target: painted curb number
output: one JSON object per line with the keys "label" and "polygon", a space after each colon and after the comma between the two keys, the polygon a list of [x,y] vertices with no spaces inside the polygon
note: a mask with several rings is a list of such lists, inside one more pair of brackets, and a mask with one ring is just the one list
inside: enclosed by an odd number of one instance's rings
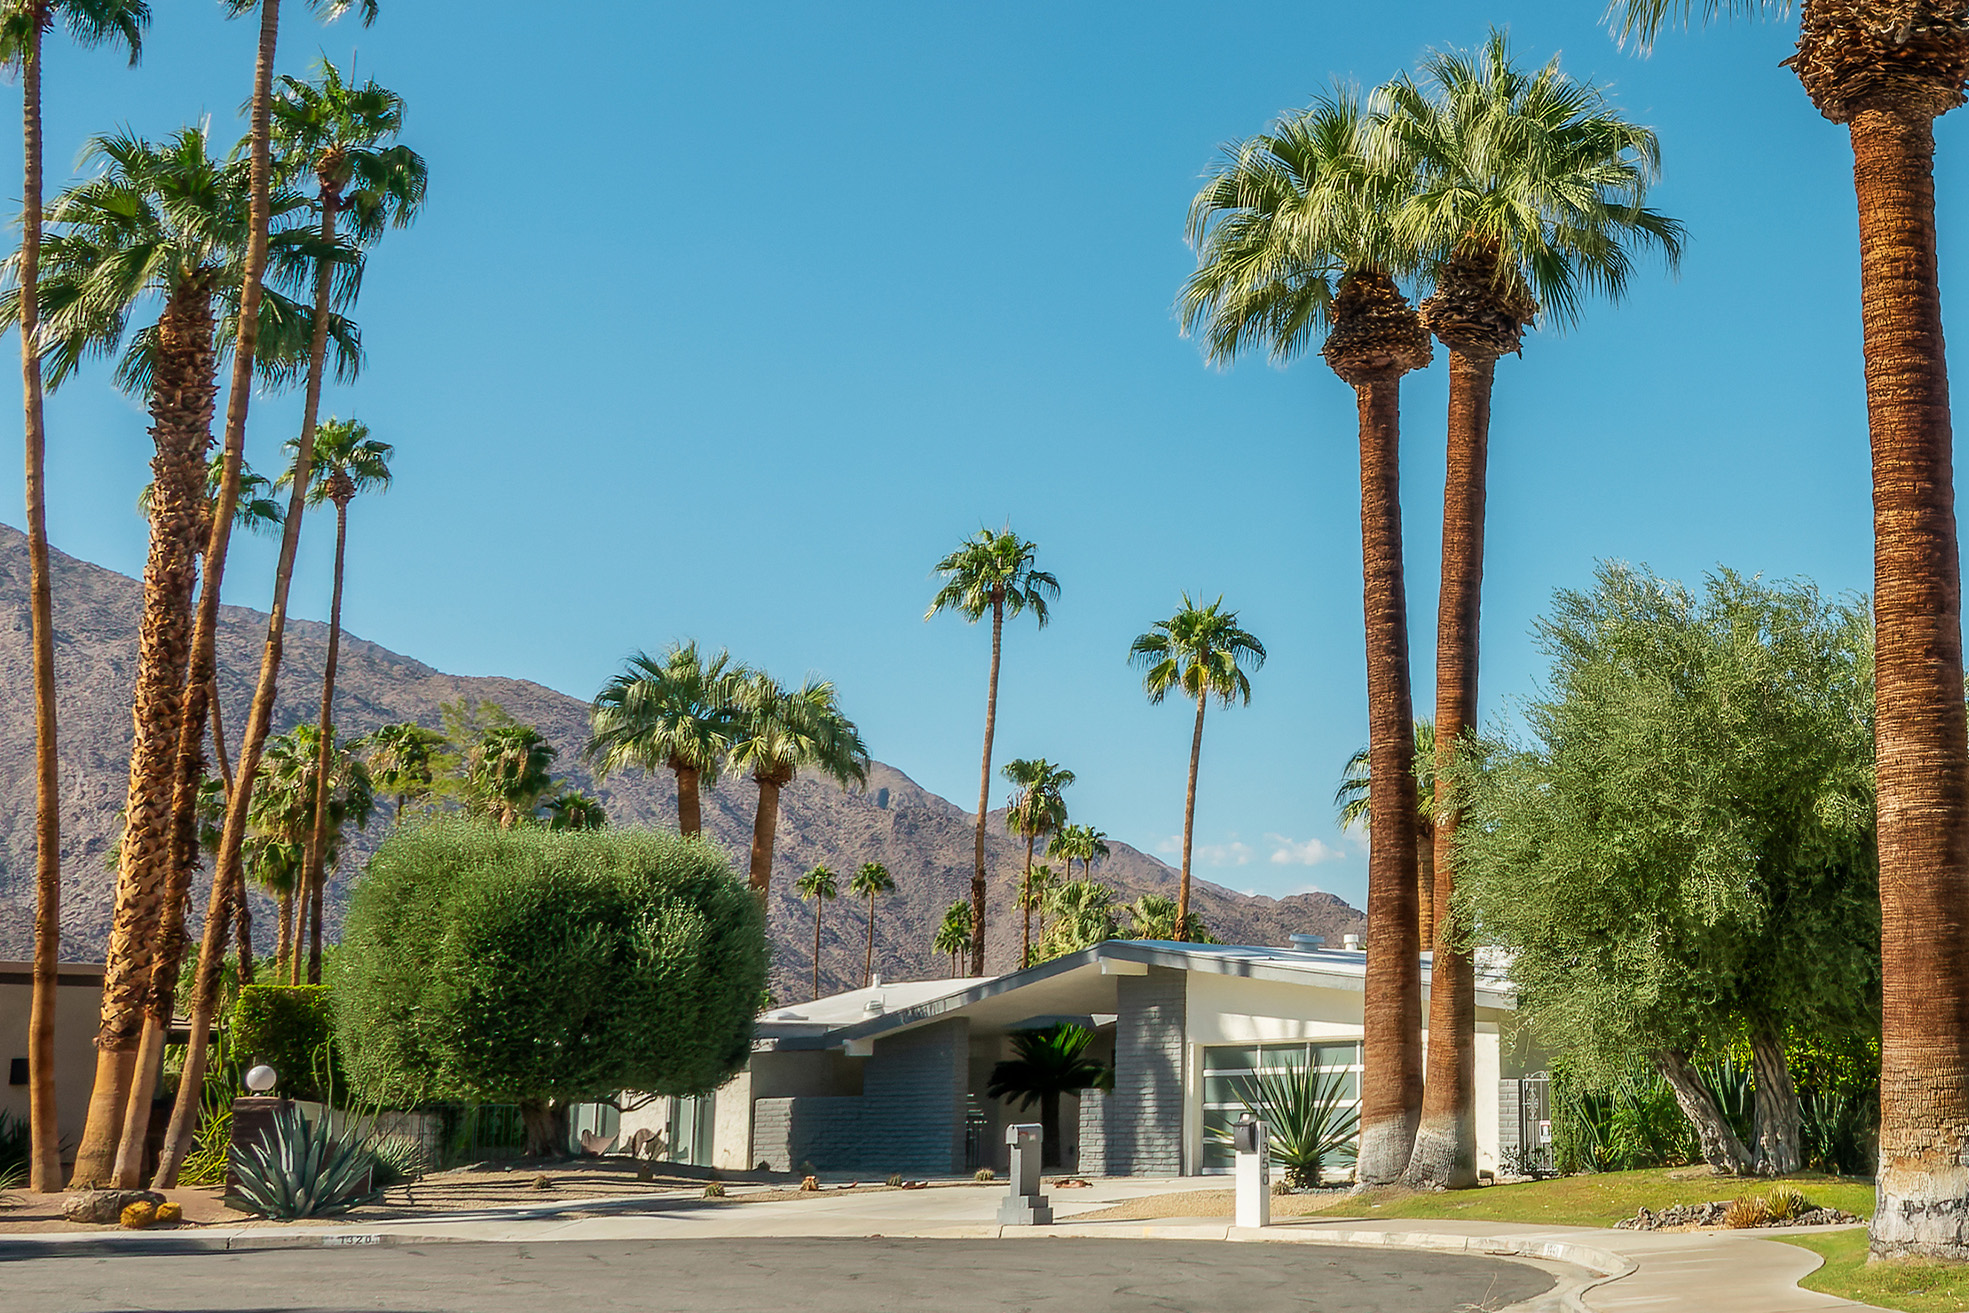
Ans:
{"label": "painted curb number", "polygon": [[354,1235],[341,1235],[325,1237],[323,1242],[326,1247],[365,1245],[374,1245],[380,1243],[380,1236],[373,1234],[358,1234]]}

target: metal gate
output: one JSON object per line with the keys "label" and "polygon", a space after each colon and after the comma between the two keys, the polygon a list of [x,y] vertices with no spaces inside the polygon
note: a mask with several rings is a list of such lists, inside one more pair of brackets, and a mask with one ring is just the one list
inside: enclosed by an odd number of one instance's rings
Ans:
{"label": "metal gate", "polygon": [[1551,1083],[1549,1073],[1540,1072],[1518,1079],[1519,1146],[1524,1167],[1547,1171],[1553,1170]]}

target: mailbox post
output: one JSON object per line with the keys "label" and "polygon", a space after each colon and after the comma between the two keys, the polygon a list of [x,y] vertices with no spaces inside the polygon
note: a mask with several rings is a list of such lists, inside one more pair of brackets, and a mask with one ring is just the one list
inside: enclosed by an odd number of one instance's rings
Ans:
{"label": "mailbox post", "polygon": [[1054,1220],[1047,1198],[1040,1192],[1041,1158],[1043,1149],[1043,1127],[1037,1124],[1013,1124],[1006,1128],[1006,1141],[1010,1148],[1010,1190],[999,1209],[998,1220],[1001,1225],[1050,1225]]}
{"label": "mailbox post", "polygon": [[1261,1228],[1269,1225],[1270,1193],[1270,1158],[1268,1125],[1248,1113],[1233,1127],[1233,1145],[1235,1153],[1235,1222],[1239,1228]]}

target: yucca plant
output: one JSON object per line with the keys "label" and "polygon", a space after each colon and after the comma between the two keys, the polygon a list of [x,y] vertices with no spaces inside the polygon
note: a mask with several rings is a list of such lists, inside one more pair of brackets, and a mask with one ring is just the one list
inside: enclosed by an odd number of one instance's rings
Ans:
{"label": "yucca plant", "polygon": [[375,1160],[361,1137],[351,1129],[336,1131],[327,1112],[311,1122],[290,1106],[275,1110],[271,1138],[247,1146],[234,1164],[239,1196],[257,1213],[283,1220],[326,1215],[345,1211],[367,1193]]}
{"label": "yucca plant", "polygon": [[421,1141],[412,1135],[393,1133],[373,1137],[366,1146],[374,1165],[373,1188],[380,1190],[419,1179],[431,1170],[430,1157]]}
{"label": "yucca plant", "polygon": [[[1297,1064],[1281,1070],[1260,1070],[1238,1083],[1238,1095],[1246,1110],[1266,1122],[1272,1159],[1284,1168],[1286,1184],[1294,1188],[1317,1188],[1327,1165],[1351,1163],[1355,1157],[1359,1125],[1358,1112],[1350,1104],[1341,1073],[1322,1072],[1311,1064]],[[1213,1132],[1218,1141],[1229,1143],[1232,1137],[1227,1129]]]}

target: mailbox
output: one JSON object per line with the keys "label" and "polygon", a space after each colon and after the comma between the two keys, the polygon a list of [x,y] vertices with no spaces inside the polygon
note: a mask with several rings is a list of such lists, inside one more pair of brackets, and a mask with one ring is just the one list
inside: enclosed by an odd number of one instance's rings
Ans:
{"label": "mailbox", "polygon": [[1233,1146],[1236,1153],[1259,1153],[1265,1146],[1260,1142],[1262,1124],[1248,1113],[1233,1127]]}
{"label": "mailbox", "polygon": [[1007,1198],[1001,1204],[997,1220],[1004,1225],[1046,1225],[1053,1221],[1052,1213],[1046,1197],[1041,1193],[1041,1158],[1043,1151],[1043,1129],[1040,1124],[1012,1124],[1006,1128],[1005,1138],[1010,1150],[1010,1186]]}

